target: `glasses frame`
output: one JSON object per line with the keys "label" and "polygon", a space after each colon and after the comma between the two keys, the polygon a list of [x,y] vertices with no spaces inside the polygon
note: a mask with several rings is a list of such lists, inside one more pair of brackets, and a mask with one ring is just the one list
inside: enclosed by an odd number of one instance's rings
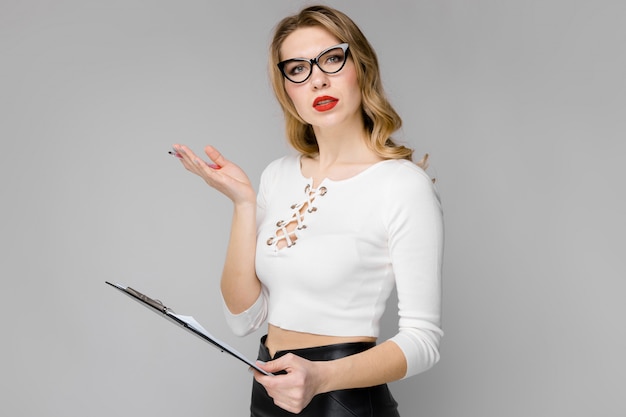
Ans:
{"label": "glasses frame", "polygon": [[[342,43],[337,45],[332,46],[324,50],[316,57],[312,59],[302,58],[294,58],[282,61],[277,64],[277,65],[283,76],[285,78],[291,82],[296,84],[300,84],[305,82],[311,77],[313,70],[313,65],[316,65],[323,73],[328,74],[335,74],[342,70],[344,67],[349,55],[349,43]],[[340,68],[335,71],[325,71],[319,64],[319,60],[323,55],[332,50],[337,48],[341,48],[344,53],[344,60]],[[310,69],[309,73],[305,79],[301,81],[295,81],[290,78],[285,72],[284,68],[286,64],[292,62],[302,62],[310,64]]]}

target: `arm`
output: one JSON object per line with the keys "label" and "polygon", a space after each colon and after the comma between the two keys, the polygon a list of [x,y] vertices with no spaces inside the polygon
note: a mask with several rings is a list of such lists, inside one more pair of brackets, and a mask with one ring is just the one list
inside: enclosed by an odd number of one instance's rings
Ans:
{"label": "arm", "polygon": [[255,273],[256,227],[256,203],[250,204],[235,204],[233,214],[230,236],[220,285],[223,298],[228,310],[234,314],[242,313],[255,303],[261,293],[261,285]]}
{"label": "arm", "polygon": [[185,168],[191,172],[199,176],[208,184],[226,196],[233,202],[234,208],[230,237],[225,262],[221,279],[221,292],[229,311],[235,314],[242,312],[255,303],[261,291],[261,284],[256,276],[254,264],[256,240],[256,195],[246,174],[236,165],[224,158],[215,148],[208,146],[204,149],[207,155],[214,164],[210,165],[203,161],[184,145],[174,145],[174,149]]}

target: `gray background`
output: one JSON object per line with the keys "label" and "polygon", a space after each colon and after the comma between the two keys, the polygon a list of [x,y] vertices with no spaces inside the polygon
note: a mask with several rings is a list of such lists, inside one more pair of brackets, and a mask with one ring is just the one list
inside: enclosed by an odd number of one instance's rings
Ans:
{"label": "gray background", "polygon": [[[260,331],[243,340],[232,336],[223,321],[217,288],[230,220],[230,202],[182,169],[167,153],[172,143],[184,142],[198,151],[209,142],[246,169],[255,184],[265,164],[288,151],[283,137],[282,116],[267,84],[266,52],[272,26],[304,3],[291,0],[214,2],[204,1],[0,1],[1,266],[0,414],[4,416],[247,416],[250,376],[242,365],[145,310],[105,285],[104,280],[120,281],[168,302],[180,312],[194,315],[201,323],[250,356],[254,356]],[[626,120],[626,3],[622,1],[543,0],[539,1],[455,0],[368,1],[328,1],[349,14],[361,27],[379,53],[386,89],[406,124],[397,137],[430,155],[445,209],[446,231],[444,330],[441,361],[432,371],[391,385],[404,416],[452,417],[625,416],[626,301],[624,167]],[[385,318],[387,338],[395,331],[394,305]]]}

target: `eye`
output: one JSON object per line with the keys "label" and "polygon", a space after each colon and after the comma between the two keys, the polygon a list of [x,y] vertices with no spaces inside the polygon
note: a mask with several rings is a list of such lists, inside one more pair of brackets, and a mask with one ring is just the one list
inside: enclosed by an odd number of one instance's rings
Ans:
{"label": "eye", "polygon": [[301,73],[305,71],[305,69],[304,65],[300,64],[296,65],[295,65],[288,68],[288,73],[291,75],[296,75]]}
{"label": "eye", "polygon": [[344,58],[343,54],[334,54],[329,56],[328,56],[325,61],[325,63],[330,64],[339,64],[343,62]]}
{"label": "eye", "polygon": [[291,76],[295,76],[300,74],[305,73],[308,71],[308,67],[305,62],[304,62],[296,60],[294,61],[288,61],[284,66],[284,71],[287,75]]}

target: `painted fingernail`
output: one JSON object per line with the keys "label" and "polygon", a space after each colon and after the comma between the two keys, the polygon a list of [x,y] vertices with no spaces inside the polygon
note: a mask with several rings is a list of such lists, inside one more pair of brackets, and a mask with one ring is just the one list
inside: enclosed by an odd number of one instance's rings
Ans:
{"label": "painted fingernail", "polygon": [[179,153],[175,151],[168,151],[168,155],[169,154],[174,157],[181,159],[182,157],[183,156]]}
{"label": "painted fingernail", "polygon": [[208,164],[209,167],[213,169],[218,170],[222,168],[218,165],[214,164]]}

